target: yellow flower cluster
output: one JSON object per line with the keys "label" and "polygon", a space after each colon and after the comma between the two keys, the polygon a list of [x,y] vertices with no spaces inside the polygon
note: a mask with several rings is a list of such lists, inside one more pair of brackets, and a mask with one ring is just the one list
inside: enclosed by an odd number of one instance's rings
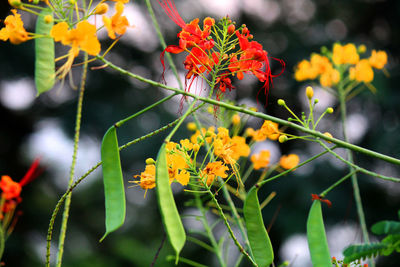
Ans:
{"label": "yellow flower cluster", "polygon": [[[71,47],[67,55],[59,58],[60,59],[67,58],[67,60],[57,73],[58,77],[62,80],[71,68],[74,58],[78,56],[80,50],[87,52],[89,55],[96,56],[101,52],[100,43],[97,38],[97,30],[96,26],[91,24],[87,21],[88,17],[77,22],[65,21],[65,17],[55,18],[55,22],[62,21],[53,25],[50,35],[55,41]],[[126,17],[122,15],[124,9],[124,5],[130,0],[112,0],[115,4],[115,14],[111,17],[106,16],[108,9],[108,5],[103,0],[95,7],[90,13],[88,9],[88,14],[93,15],[103,15],[103,22],[108,34],[111,39],[116,39],[116,34],[123,35],[130,25]],[[33,37],[37,38],[48,37],[32,33],[28,33],[25,29],[21,17],[14,8],[10,11],[14,14],[6,17],[4,21],[4,27],[0,29],[0,40],[6,41],[8,40],[13,44],[19,44],[29,40]],[[29,6],[18,0],[8,2],[14,7],[29,11]],[[52,23],[53,19],[49,14],[45,18],[45,23]],[[71,25],[76,25],[76,28],[71,28]],[[50,6],[49,2],[46,0],[45,3]],[[76,16],[79,18],[79,14]]]}
{"label": "yellow flower cluster", "polygon": [[365,52],[365,46],[362,45],[357,48],[354,44],[351,43],[343,45],[336,43],[333,46],[332,51],[327,51],[322,55],[315,53],[312,54],[310,60],[303,60],[296,65],[294,78],[298,81],[313,80],[318,78],[321,85],[325,87],[330,87],[338,84],[340,80],[344,78],[348,69],[349,79],[354,81],[368,83],[372,81],[374,77],[374,73],[373,68],[378,69],[383,69],[387,62],[387,56],[386,52],[373,50],[370,57],[361,59],[359,55]]}
{"label": "yellow flower cluster", "polygon": [[[195,133],[188,139],[180,140],[179,144],[174,142],[168,142],[166,146],[166,153],[170,184],[175,181],[184,186],[188,184],[191,176],[195,177],[196,181],[204,185],[211,186],[217,177],[226,178],[230,176],[229,172],[237,177],[238,168],[237,161],[242,157],[248,157],[251,151],[250,146],[246,141],[247,136],[251,138],[250,143],[266,140],[268,138],[276,141],[281,133],[278,128],[278,124],[271,121],[265,121],[259,130],[248,128],[245,136],[240,136],[236,135],[231,137],[228,129],[223,127],[216,129],[213,127],[197,129],[195,123],[188,123],[187,128]],[[151,189],[155,187],[155,161],[149,158],[146,162],[145,171],[133,177],[141,179],[132,182],[139,185],[144,189]],[[250,159],[255,170],[257,170],[268,167],[270,156],[269,150],[264,150],[257,154],[253,154]],[[210,151],[200,166],[195,162],[200,148],[205,146],[206,144]],[[290,169],[298,164],[298,155],[297,160],[292,158],[283,162],[280,166],[286,169]]]}

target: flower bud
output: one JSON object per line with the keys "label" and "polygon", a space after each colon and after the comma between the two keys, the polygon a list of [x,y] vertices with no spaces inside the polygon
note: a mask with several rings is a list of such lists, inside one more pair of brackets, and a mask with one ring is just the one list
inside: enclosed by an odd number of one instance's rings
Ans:
{"label": "flower bud", "polygon": [[11,6],[17,8],[19,8],[22,4],[20,0],[10,0],[8,1]]}
{"label": "flower bud", "polygon": [[308,99],[312,99],[312,98],[314,94],[313,88],[310,86],[309,85],[306,89],[306,95]]}
{"label": "flower bud", "polygon": [[281,143],[283,143],[287,141],[288,139],[289,138],[285,135],[280,135],[278,141]]}
{"label": "flower bud", "polygon": [[319,99],[315,98],[314,101],[314,102],[316,105],[319,101]]}
{"label": "flower bud", "polygon": [[50,15],[46,15],[44,18],[45,23],[48,24],[52,22],[53,21],[53,17]]}
{"label": "flower bud", "polygon": [[232,35],[235,31],[235,26],[236,25],[233,24],[229,25],[227,31],[229,35]]}
{"label": "flower bud", "polygon": [[193,131],[197,130],[197,127],[195,123],[193,122],[189,122],[187,125],[187,129],[191,131]]}
{"label": "flower bud", "polygon": [[69,0],[69,2],[71,5],[75,5],[76,1],[77,0]]}
{"label": "flower bud", "polygon": [[250,110],[256,112],[258,111],[256,107],[250,107]]}
{"label": "flower bud", "polygon": [[205,137],[212,137],[213,133],[211,131],[207,131],[205,134]]}
{"label": "flower bud", "polygon": [[39,5],[39,1],[41,0],[33,0],[33,4],[37,5],[38,3]]}
{"label": "flower bud", "polygon": [[330,107],[326,109],[326,112],[330,114],[332,114],[334,110],[332,110],[334,109]]}
{"label": "flower bud", "polygon": [[152,158],[147,158],[145,162],[146,162],[147,165],[154,165],[156,163],[154,159]]}
{"label": "flower bud", "polygon": [[232,123],[233,125],[237,125],[240,124],[241,119],[239,115],[237,114],[235,114],[232,118]]}
{"label": "flower bud", "polygon": [[367,49],[365,45],[361,44],[363,45],[359,45],[358,47],[358,51],[360,54],[365,53]]}
{"label": "flower bud", "polygon": [[[326,132],[322,134],[328,137],[333,138],[332,134],[328,133],[330,132]],[[328,141],[326,142],[330,143],[332,142]]]}
{"label": "flower bud", "polygon": [[99,15],[103,15],[103,14],[107,13],[109,7],[108,4],[104,3],[102,3],[98,5],[95,10],[95,14]]}
{"label": "flower bud", "polygon": [[279,104],[277,105],[284,106],[285,105],[285,101],[282,99],[278,99],[277,103]]}
{"label": "flower bud", "polygon": [[198,144],[194,144],[193,147],[193,151],[198,152],[200,148],[200,145]]}
{"label": "flower bud", "polygon": [[252,137],[254,134],[255,130],[252,128],[247,128],[245,133],[247,134],[245,135]]}

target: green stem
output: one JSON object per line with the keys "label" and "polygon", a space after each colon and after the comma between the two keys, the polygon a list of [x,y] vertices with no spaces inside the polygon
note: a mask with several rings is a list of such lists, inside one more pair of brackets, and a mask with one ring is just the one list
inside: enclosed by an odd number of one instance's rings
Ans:
{"label": "green stem", "polygon": [[168,96],[147,107],[132,115],[122,120],[121,120],[114,124],[117,128],[121,126],[126,122],[140,115],[157,106],[167,101],[173,97],[177,95],[177,93],[175,93]]}
{"label": "green stem", "polygon": [[[329,152],[326,150],[314,156],[303,162],[292,168],[285,171],[270,178],[266,180],[255,185],[254,186],[260,187],[267,183],[276,179],[298,168],[322,156]],[[336,146],[331,149],[338,147]]]}
{"label": "green stem", "polygon": [[[80,133],[81,120],[82,112],[82,108],[84,93],[85,85],[87,74],[87,69],[88,65],[87,62],[89,54],[85,53],[84,61],[83,70],[81,81],[80,91],[78,101],[75,126],[74,146],[69,178],[68,187],[70,187],[73,183],[74,176],[77,157],[78,148]],[[58,247],[57,263],[56,264],[57,267],[61,267],[64,248],[64,246],[70,207],[72,194],[71,196],[71,192],[66,198],[65,203],[62,222],[60,231]]]}
{"label": "green stem", "polygon": [[[169,142],[172,137],[179,128],[185,119],[193,112],[193,108],[195,105],[197,101],[198,100],[194,100],[183,116],[179,118],[179,122],[178,123],[170,133],[165,140],[165,142]],[[200,106],[204,105],[204,103],[202,103],[199,107],[200,109]]]}
{"label": "green stem", "polygon": [[323,142],[319,141],[319,144],[327,150],[325,151],[327,151],[346,164],[354,168],[356,171],[364,173],[373,177],[380,178],[378,179],[388,180],[388,181],[400,183],[400,178],[385,176],[368,170],[358,166],[355,164],[345,159],[336,153],[332,151],[329,147],[324,144]]}
{"label": "green stem", "polygon": [[201,219],[202,224],[209,239],[211,243],[213,250],[214,253],[216,254],[221,267],[225,267],[226,265],[221,252],[220,250],[217,242],[208,223],[206,216],[206,212],[204,208],[203,204],[198,194],[194,194],[195,198],[195,202],[197,207],[201,213],[202,214]]}
{"label": "green stem", "polygon": [[[355,172],[355,168],[350,164],[349,168],[352,173],[351,179],[353,187],[354,198],[356,203],[356,206],[360,224],[362,230],[364,241],[369,244],[369,239],[368,232],[366,224],[360,192],[357,179],[357,176]],[[346,104],[346,96],[342,87],[343,86],[339,86],[338,90],[339,94],[339,98],[341,114],[341,118],[342,130],[344,141],[348,142],[348,139],[346,131],[346,119],[347,115]],[[348,161],[353,164],[354,163],[352,151],[348,149],[346,149]]]}
{"label": "green stem", "polygon": [[179,93],[179,94],[191,97],[207,103],[226,108],[232,110],[250,115],[256,117],[275,122],[281,125],[286,126],[321,139],[325,140],[338,145],[339,146],[345,148],[376,158],[386,161],[393,164],[400,165],[400,159],[395,158],[358,146],[339,139],[329,137],[318,131],[308,129],[297,124],[284,120],[262,113],[254,111],[241,107],[233,105],[220,101],[195,95],[189,92],[165,85],[132,73],[117,66],[100,56],[97,56],[97,58],[107,64],[111,68],[123,74],[149,84],[158,87],[175,92]]}
{"label": "green stem", "polygon": [[346,175],[336,182],[331,186],[325,190],[321,193],[318,195],[321,197],[325,197],[331,190],[335,188],[343,182],[349,178],[356,172],[358,171],[356,170],[353,171]]}
{"label": "green stem", "polygon": [[247,252],[242,246],[237,239],[233,232],[225,215],[217,200],[212,192],[208,189],[209,196],[211,197],[218,211],[226,226],[231,237],[235,244],[238,248],[241,253],[254,265],[252,266],[258,266]]}

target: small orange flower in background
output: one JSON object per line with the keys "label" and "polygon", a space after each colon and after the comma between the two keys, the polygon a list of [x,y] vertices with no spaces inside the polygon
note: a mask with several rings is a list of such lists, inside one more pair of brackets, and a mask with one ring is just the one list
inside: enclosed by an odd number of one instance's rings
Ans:
{"label": "small orange flower in background", "polygon": [[282,168],[286,169],[290,169],[298,165],[300,161],[300,159],[298,155],[294,154],[288,154],[290,155],[285,155],[281,157],[279,163]]}
{"label": "small orange flower in background", "polygon": [[217,162],[211,162],[207,164],[207,165],[202,172],[203,175],[207,178],[206,183],[207,185],[211,185],[213,181],[214,181],[216,177],[226,178],[228,174],[224,173],[230,169],[220,161],[215,161]]}
{"label": "small orange flower in background", "polygon": [[11,40],[9,41],[13,44],[19,44],[28,40],[31,39],[25,29],[23,25],[23,21],[21,19],[21,15],[17,13],[17,10],[13,9],[10,11],[15,15],[8,15],[4,21],[4,25],[5,25],[0,31],[0,39],[4,41]]}
{"label": "small orange flower in background", "polygon": [[124,5],[125,1],[123,2],[118,0],[115,6],[116,13],[110,18],[104,15],[102,16],[104,25],[107,29],[109,38],[113,39],[117,38],[116,37],[115,33],[122,35],[124,34],[129,26],[129,22],[125,16],[121,16],[124,10]]}
{"label": "small orange flower in background", "polygon": [[369,59],[369,62],[371,66],[377,69],[383,69],[383,68],[387,63],[387,55],[385,51],[380,51],[372,50],[372,53]]}
{"label": "small orange flower in background", "polygon": [[[18,218],[18,212],[16,216],[15,210],[16,210],[18,204],[23,200],[20,196],[23,187],[34,180],[40,175],[42,171],[39,167],[39,159],[36,159],[32,164],[22,179],[18,182],[13,181],[11,177],[7,175],[2,175],[0,182],[1,197],[0,206],[0,220],[8,220],[8,222],[2,221],[5,232],[7,236],[11,234]],[[8,225],[8,224],[12,219],[12,223]]]}
{"label": "small orange flower in background", "polygon": [[336,65],[343,64],[354,64],[358,63],[359,59],[359,55],[357,51],[357,49],[355,45],[350,43],[343,46],[337,43],[335,43],[333,47],[333,51],[332,60]]}
{"label": "small orange flower in background", "polygon": [[355,80],[359,82],[363,82],[367,83],[372,82],[372,81],[374,77],[374,73],[372,68],[368,60],[366,59],[361,59],[354,68],[350,68],[350,79]]}
{"label": "small orange flower in background", "polygon": [[259,154],[253,154],[251,157],[251,162],[253,163],[255,171],[256,170],[258,170],[262,168],[266,168],[268,166],[270,159],[270,151],[266,150],[262,150]]}
{"label": "small orange flower in background", "polygon": [[10,176],[5,175],[3,176],[2,177],[0,183],[0,188],[2,191],[2,197],[6,200],[10,200],[19,197],[22,189],[21,185],[18,183],[13,181]]}

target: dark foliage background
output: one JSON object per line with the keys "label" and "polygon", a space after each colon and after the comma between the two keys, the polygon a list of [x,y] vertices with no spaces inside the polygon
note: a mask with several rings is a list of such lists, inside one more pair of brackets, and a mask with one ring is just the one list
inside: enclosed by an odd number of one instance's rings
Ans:
{"label": "dark foliage background", "polygon": [[[376,94],[366,91],[348,103],[349,116],[356,115],[349,125],[350,130],[363,133],[353,141],[364,147],[400,158],[400,117],[399,26],[400,2],[395,0],[361,0],[355,1],[335,0],[251,0],[245,1],[223,1],[221,14],[229,14],[234,21],[247,24],[254,36],[272,56],[284,59],[287,66],[285,73],[275,80],[268,99],[267,113],[285,118],[289,115],[274,103],[281,97],[299,113],[302,109],[303,85],[293,80],[293,70],[296,63],[325,45],[329,47],[336,41],[367,44],[368,49],[387,50],[389,57],[389,78],[378,72],[373,83],[378,90]],[[7,266],[44,266],[46,234],[50,216],[59,198],[67,188],[68,172],[72,151],[77,92],[68,87],[58,88],[33,100],[32,94],[32,81],[34,65],[34,52],[33,41],[16,46],[3,42],[0,46],[0,173],[9,175],[18,180],[25,172],[34,158],[42,156],[43,167],[47,169],[40,178],[25,188],[20,209],[24,212],[7,243],[3,260]],[[139,187],[126,189],[128,203],[127,220],[123,228],[102,242],[98,242],[104,231],[104,199],[100,172],[95,172],[73,194],[64,258],[64,266],[97,266],[149,266],[162,239],[163,232],[154,192],[149,191],[145,200]],[[165,94],[158,89],[129,79],[109,70],[90,71],[83,108],[81,152],[78,156],[79,164],[77,175],[81,175],[99,160],[100,141],[107,128],[115,122],[160,99]],[[309,194],[320,192],[346,173],[346,169],[329,156],[314,165],[266,186],[259,196],[275,191],[278,195],[264,211],[264,219],[267,225],[271,224],[270,234],[279,263],[288,260],[299,263],[307,247],[298,247],[299,257],[284,258],[288,254],[283,254],[283,243],[291,236],[305,233],[305,222],[311,202]],[[137,10],[130,21],[137,27],[128,31],[138,31],[134,37],[143,42],[123,38],[108,56],[115,64],[159,81],[162,68],[158,57],[161,49],[154,34],[152,41],[146,44],[147,30],[134,15],[149,21],[143,1],[135,1],[131,10]],[[397,220],[397,211],[400,207],[400,189],[398,184],[377,182],[374,178],[359,175],[359,181],[368,227],[382,219]],[[328,195],[334,206],[323,211],[328,229],[339,225],[339,229],[355,224],[357,219],[350,181]],[[122,144],[161,126],[178,116],[178,102],[160,107],[131,123],[119,131],[119,142]],[[145,158],[155,156],[162,140],[162,134],[121,152],[126,187],[133,176],[143,171]],[[201,18],[214,14],[212,1],[177,1],[177,6],[184,20],[188,21],[197,16]],[[356,160],[360,165],[384,174],[399,176],[399,168],[357,153]],[[156,1],[152,1],[169,44],[176,43],[177,27],[163,13]],[[303,160],[308,156],[316,153],[319,149],[302,142],[291,142],[279,145],[281,153],[299,152]],[[215,266],[212,256],[189,242],[181,255],[210,266]],[[237,89],[230,97],[236,100],[254,99],[261,85],[257,83],[236,85]],[[174,266],[165,257],[173,251],[166,243],[155,266]],[[337,112],[330,123],[322,125],[321,131],[327,130],[340,137]],[[398,266],[400,259],[397,255],[378,259],[378,266]],[[32,99],[29,104],[21,108],[10,106],[10,93],[17,101],[26,97]],[[0,1],[0,18],[4,19],[9,13],[8,1]],[[9,83],[21,79],[28,82],[9,90]],[[183,194],[177,194],[178,205],[184,210],[183,202],[189,198]],[[361,234],[357,226],[350,235],[355,243]],[[78,81],[80,69],[76,67],[73,76]],[[54,234],[53,250],[56,246],[58,230]],[[58,216],[55,229],[59,228],[61,216]],[[182,71],[181,60],[178,56],[177,64]],[[182,129],[180,136],[190,134]],[[27,26],[32,31],[33,20]],[[101,44],[106,47],[107,40]],[[29,93],[20,94],[18,90]]]}

